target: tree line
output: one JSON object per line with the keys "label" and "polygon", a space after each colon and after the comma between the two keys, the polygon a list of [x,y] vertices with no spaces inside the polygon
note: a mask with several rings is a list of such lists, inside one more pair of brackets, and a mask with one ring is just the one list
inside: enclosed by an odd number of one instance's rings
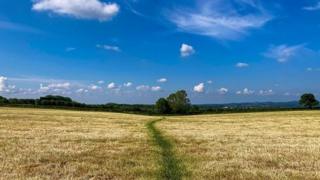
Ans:
{"label": "tree line", "polygon": [[[192,105],[190,100],[188,97],[187,92],[183,90],[179,90],[165,98],[161,98],[153,105],[145,105],[137,104],[133,105],[112,103],[95,105],[91,105],[77,102],[68,97],[48,95],[48,96],[41,97],[38,99],[27,99],[7,98],[0,96],[0,105],[4,106],[21,107],[55,108],[64,109],[84,110],[113,112],[132,113],[140,114],[159,115],[174,115],[178,114],[183,115],[193,114],[216,113],[248,112],[268,111],[287,110],[296,109],[298,108],[289,108],[267,107],[212,107],[204,105]],[[308,93],[301,96],[299,103],[302,108],[312,109],[319,106],[319,102],[313,94]]]}

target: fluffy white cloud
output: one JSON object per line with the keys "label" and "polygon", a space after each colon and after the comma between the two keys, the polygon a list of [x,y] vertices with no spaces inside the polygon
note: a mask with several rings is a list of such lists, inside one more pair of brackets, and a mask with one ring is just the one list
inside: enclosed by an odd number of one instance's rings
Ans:
{"label": "fluffy white cloud", "polygon": [[105,49],[105,50],[117,52],[121,52],[121,50],[118,46],[104,45],[96,45],[97,48]]}
{"label": "fluffy white cloud", "polygon": [[230,91],[226,88],[221,88],[217,90],[219,91],[218,92],[223,95],[228,93]]}
{"label": "fluffy white cloud", "polygon": [[93,91],[101,90],[102,88],[99,86],[95,85],[91,85],[90,84],[89,89]]}
{"label": "fluffy white cloud", "polygon": [[159,86],[155,86],[151,87],[151,90],[157,92],[157,91],[161,91],[163,89]]}
{"label": "fluffy white cloud", "polygon": [[137,86],[136,89],[136,90],[141,91],[147,91],[151,88],[147,85],[139,85],[141,86]]}
{"label": "fluffy white cloud", "polygon": [[15,85],[10,85],[7,83],[8,79],[7,77],[1,76],[0,77],[0,93],[14,93],[18,91],[19,90],[17,90]]}
{"label": "fluffy white cloud", "polygon": [[168,82],[167,81],[167,79],[165,78],[161,78],[157,80],[157,82],[162,83]]}
{"label": "fluffy white cloud", "polygon": [[249,30],[254,29],[260,28],[273,18],[268,14],[266,12],[259,2],[260,1],[242,0],[215,0],[213,1],[201,1],[196,9],[188,8],[183,7],[174,9],[168,16],[169,20],[176,25],[179,30],[185,32],[207,36],[220,39],[236,39],[243,35],[246,35]]}
{"label": "fluffy white cloud", "polygon": [[249,64],[240,62],[236,64],[236,67],[240,68],[244,68],[249,67]]}
{"label": "fluffy white cloud", "polygon": [[275,59],[279,62],[282,63],[286,62],[291,59],[297,57],[297,54],[298,56],[300,52],[304,50],[304,45],[299,45],[289,46],[285,44],[277,46],[276,46],[269,48],[269,49],[265,54],[266,57],[270,58]]}
{"label": "fluffy white cloud", "polygon": [[193,90],[198,93],[203,93],[205,89],[205,87],[204,83],[201,83],[199,84],[195,86],[194,86]]}
{"label": "fluffy white cloud", "polygon": [[7,88],[7,77],[0,76],[0,92],[2,92],[6,90]]}
{"label": "fluffy white cloud", "polygon": [[116,89],[117,87],[115,83],[113,82],[112,82],[108,84],[107,88],[110,89]]}
{"label": "fluffy white cloud", "polygon": [[195,52],[194,48],[190,45],[182,43],[184,44],[181,45],[180,52],[180,53],[182,57],[186,57],[190,56],[195,53]]}
{"label": "fluffy white cloud", "polygon": [[132,82],[128,82],[123,84],[125,85],[123,86],[128,87],[130,87],[134,84]]}
{"label": "fluffy white cloud", "polygon": [[315,5],[311,6],[302,7],[304,8],[302,9],[309,11],[313,11],[320,10],[320,2],[317,2]]}
{"label": "fluffy white cloud", "polygon": [[113,17],[119,12],[120,8],[118,4],[114,3],[108,3],[102,2],[99,0],[35,0],[32,9],[36,11],[47,11],[55,13],[61,15],[66,15],[74,17],[80,19],[97,19],[100,21],[105,21],[109,20]]}
{"label": "fluffy white cloud", "polygon": [[254,94],[255,91],[251,90],[247,88],[245,88],[241,91],[237,91],[236,94],[241,95],[249,95]]}

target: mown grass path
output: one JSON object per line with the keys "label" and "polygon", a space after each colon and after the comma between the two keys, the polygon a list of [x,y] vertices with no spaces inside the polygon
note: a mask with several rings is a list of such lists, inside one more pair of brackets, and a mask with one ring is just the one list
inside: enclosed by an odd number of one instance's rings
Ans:
{"label": "mown grass path", "polygon": [[159,179],[163,179],[178,180],[182,179],[182,176],[185,171],[183,166],[180,160],[177,159],[173,151],[173,146],[170,140],[163,136],[160,130],[158,130],[155,126],[156,123],[165,119],[166,118],[161,118],[163,119],[154,120],[147,123],[146,125],[152,137],[155,144],[160,148],[161,158],[161,170]]}

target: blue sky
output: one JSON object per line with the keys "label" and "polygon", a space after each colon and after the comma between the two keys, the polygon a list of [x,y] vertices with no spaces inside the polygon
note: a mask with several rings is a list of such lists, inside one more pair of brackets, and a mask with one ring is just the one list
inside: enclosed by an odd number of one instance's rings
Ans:
{"label": "blue sky", "polygon": [[0,6],[0,95],[8,97],[33,98],[49,94],[65,95],[82,102],[95,103],[115,102],[120,103],[153,103],[157,98],[166,96],[171,92],[181,89],[187,90],[193,103],[218,103],[264,101],[283,101],[296,100],[303,92],[311,92],[320,95],[320,84],[319,80],[320,70],[320,1],[314,0],[291,1],[287,0],[211,0],[174,0],[170,1],[148,0],[14,0],[7,1],[2,0]]}

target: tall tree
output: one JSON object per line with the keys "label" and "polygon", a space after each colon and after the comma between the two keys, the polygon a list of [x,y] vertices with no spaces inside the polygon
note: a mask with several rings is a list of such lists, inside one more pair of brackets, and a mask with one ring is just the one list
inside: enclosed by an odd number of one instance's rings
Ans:
{"label": "tall tree", "polygon": [[316,99],[314,95],[310,93],[306,93],[308,94],[303,94],[301,97],[299,102],[300,104],[301,105],[307,108],[311,109],[316,106],[320,104],[319,103]]}
{"label": "tall tree", "polygon": [[175,93],[171,94],[167,99],[168,102],[170,107],[171,108],[173,113],[184,114],[188,113],[190,111],[191,105],[190,101],[186,92],[187,91],[181,90]]}
{"label": "tall tree", "polygon": [[171,109],[168,102],[165,98],[160,98],[156,103],[155,107],[157,112],[161,114],[169,114],[171,111]]}

